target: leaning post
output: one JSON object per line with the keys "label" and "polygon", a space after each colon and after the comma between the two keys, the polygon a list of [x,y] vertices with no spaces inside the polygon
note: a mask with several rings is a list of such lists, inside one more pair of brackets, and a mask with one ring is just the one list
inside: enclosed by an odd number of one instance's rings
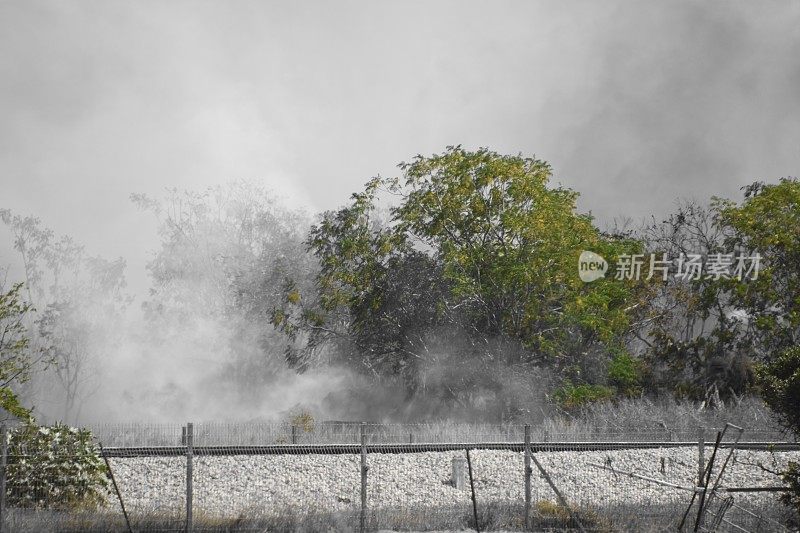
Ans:
{"label": "leaning post", "polygon": [[530,527],[531,496],[531,476],[532,472],[531,461],[531,428],[529,424],[524,425],[524,473],[525,495],[524,522],[524,526],[526,530]]}
{"label": "leaning post", "polygon": [[705,449],[705,441],[704,439],[705,433],[704,429],[701,425],[698,429],[698,474],[696,486],[702,486],[704,477],[705,467],[704,451]]}
{"label": "leaning post", "polygon": [[0,429],[0,440],[2,441],[0,444],[0,533],[4,531],[5,510],[6,496],[6,478],[7,464],[8,442],[8,431],[7,427],[4,423]]}
{"label": "leaning post", "polygon": [[360,474],[361,486],[360,490],[361,498],[360,525],[359,531],[362,533],[366,532],[367,493],[367,473],[368,469],[367,460],[367,441],[366,424],[362,423],[360,427],[361,455],[361,463]]}
{"label": "leaning post", "polygon": [[186,521],[185,532],[189,533],[193,531],[193,517],[192,513],[193,509],[193,425],[191,422],[186,425],[186,457],[187,461],[186,466]]}

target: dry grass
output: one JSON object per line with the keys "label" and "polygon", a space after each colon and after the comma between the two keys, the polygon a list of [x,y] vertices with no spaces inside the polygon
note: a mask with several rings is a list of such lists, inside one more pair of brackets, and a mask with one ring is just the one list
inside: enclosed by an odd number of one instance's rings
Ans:
{"label": "dry grass", "polygon": [[[532,440],[537,441],[575,441],[670,440],[693,441],[698,437],[698,427],[706,427],[706,440],[713,440],[715,431],[730,422],[748,429],[743,440],[780,440],[788,438],[780,429],[770,412],[759,398],[745,398],[719,409],[702,409],[695,403],[642,398],[591,405],[575,417],[567,414],[545,418],[532,426]],[[291,422],[217,422],[195,423],[195,445],[228,445],[356,443],[360,442],[359,422],[319,422],[305,417],[300,420],[295,417],[294,431]],[[369,441],[373,443],[444,442],[501,442],[522,440],[524,422],[496,424],[439,421],[410,424],[368,424]],[[181,444],[181,424],[160,424],[134,423],[130,424],[98,424],[91,427],[98,440],[106,446],[172,446]]]}

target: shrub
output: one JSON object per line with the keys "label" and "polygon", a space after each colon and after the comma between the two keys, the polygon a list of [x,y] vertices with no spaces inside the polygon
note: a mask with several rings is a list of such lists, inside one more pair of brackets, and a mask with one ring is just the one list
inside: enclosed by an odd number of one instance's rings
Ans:
{"label": "shrub", "polygon": [[787,468],[781,475],[783,481],[788,487],[790,491],[783,493],[780,498],[782,502],[795,509],[800,511],[800,463],[791,461],[788,464]]}
{"label": "shrub", "polygon": [[[795,346],[783,352],[776,358],[758,369],[758,375],[765,403],[777,413],[780,421],[788,429],[800,435],[800,411],[797,407],[800,403],[800,346]],[[782,475],[790,490],[781,497],[782,501],[800,512],[800,465],[793,461]]]}
{"label": "shrub", "polygon": [[611,359],[608,371],[608,376],[610,383],[616,387],[620,395],[631,397],[640,395],[642,391],[640,382],[641,366],[639,360],[626,353],[619,353]]}
{"label": "shrub", "polygon": [[[559,503],[547,500],[540,500],[535,503],[533,510],[534,520],[534,526],[536,530],[574,530],[577,526],[566,507]],[[583,526],[597,532],[611,531],[611,525],[608,519],[600,516],[594,511],[590,509],[582,507],[575,507],[572,512]]]}
{"label": "shrub", "polygon": [[291,425],[300,429],[305,432],[314,432],[315,422],[313,415],[307,411],[303,410],[291,417]]}
{"label": "shrub", "polygon": [[800,433],[800,412],[797,408],[800,403],[800,345],[785,351],[772,361],[758,368],[758,375],[765,403],[777,413],[783,425],[796,433]]}
{"label": "shrub", "polygon": [[553,396],[557,403],[563,408],[569,410],[573,410],[594,402],[610,400],[615,396],[615,392],[612,388],[600,385],[583,384],[575,385],[568,381],[563,386],[555,391]]}
{"label": "shrub", "polygon": [[38,426],[30,422],[11,432],[7,473],[7,500],[10,505],[21,507],[59,509],[78,509],[95,508],[103,504],[109,488],[106,465],[93,442],[91,433],[87,430],[74,428],[58,423],[52,426]]}

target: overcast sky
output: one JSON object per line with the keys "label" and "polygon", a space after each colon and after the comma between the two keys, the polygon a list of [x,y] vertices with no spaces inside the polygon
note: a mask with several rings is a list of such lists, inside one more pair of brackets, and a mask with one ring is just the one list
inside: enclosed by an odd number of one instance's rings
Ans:
{"label": "overcast sky", "polygon": [[[164,187],[200,188],[238,178],[259,180],[314,211],[338,206],[373,174],[394,175],[396,163],[455,144],[537,156],[552,163],[556,181],[582,192],[581,208],[603,218],[666,213],[677,197],[737,196],[742,184],[800,173],[800,2],[463,2],[338,2],[62,1],[0,1],[0,206],[39,216],[48,225],[85,243],[92,253],[126,257],[134,289],[144,284],[145,252],[157,246],[153,222],[128,201],[131,191],[159,195]],[[0,252],[6,255],[9,244],[5,233]]]}

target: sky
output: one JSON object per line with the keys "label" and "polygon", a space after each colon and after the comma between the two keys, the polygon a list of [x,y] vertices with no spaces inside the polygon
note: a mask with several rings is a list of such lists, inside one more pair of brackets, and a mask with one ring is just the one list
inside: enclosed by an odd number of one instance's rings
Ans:
{"label": "sky", "polygon": [[[155,221],[132,204],[128,195],[140,191],[159,198],[167,187],[198,190],[238,178],[264,183],[293,204],[314,211],[336,208],[373,175],[395,176],[397,163],[456,144],[535,156],[553,164],[554,182],[581,192],[580,209],[595,214],[601,224],[617,217],[664,216],[679,197],[740,197],[740,187],[755,180],[797,175],[800,168],[800,2],[689,1],[434,2],[103,1],[0,1],[0,207],[39,216],[45,224],[86,244],[90,253],[127,259],[129,281],[135,293],[147,286],[145,262],[158,243]],[[0,232],[0,262],[11,257],[9,235]]]}

